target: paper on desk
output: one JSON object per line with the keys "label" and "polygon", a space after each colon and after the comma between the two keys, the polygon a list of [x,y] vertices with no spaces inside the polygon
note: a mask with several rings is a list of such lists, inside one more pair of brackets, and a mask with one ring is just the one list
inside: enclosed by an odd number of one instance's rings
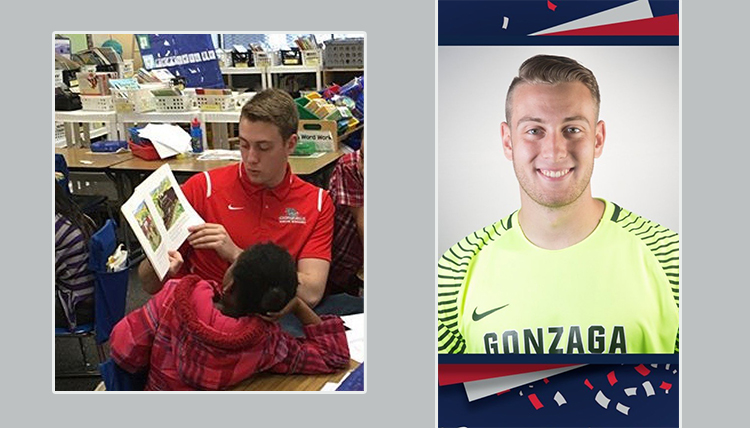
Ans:
{"label": "paper on desk", "polygon": [[241,160],[241,155],[239,150],[214,149],[205,150],[205,151],[196,159],[200,161],[209,160]]}
{"label": "paper on desk", "polygon": [[139,130],[139,136],[150,140],[154,146],[157,152],[162,159],[182,153],[189,152],[191,149],[190,135],[179,126],[171,124],[156,124],[150,123],[145,127]]}
{"label": "paper on desk", "polygon": [[328,382],[319,390],[322,391],[336,391],[341,382],[337,383],[333,382]]}
{"label": "paper on desk", "polygon": [[360,313],[358,314],[348,315],[340,317],[344,323],[346,327],[347,327],[352,331],[361,331],[361,337],[364,337],[364,313]]}
{"label": "paper on desk", "polygon": [[351,315],[341,316],[345,326],[350,329],[346,331],[347,341],[349,345],[350,357],[354,360],[361,363],[364,361],[365,333],[364,322],[364,313]]}
{"label": "paper on desk", "polygon": [[360,363],[364,363],[364,346],[365,346],[363,338],[361,339],[352,338],[350,330],[346,332],[347,337],[347,341],[349,346],[350,358]]}

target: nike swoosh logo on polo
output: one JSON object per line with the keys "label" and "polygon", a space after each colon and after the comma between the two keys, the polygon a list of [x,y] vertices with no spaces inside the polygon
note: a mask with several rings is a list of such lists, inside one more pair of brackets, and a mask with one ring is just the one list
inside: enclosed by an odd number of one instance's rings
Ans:
{"label": "nike swoosh logo on polo", "polygon": [[241,210],[245,208],[243,207],[236,207],[231,204],[229,204],[228,207],[229,210]]}
{"label": "nike swoosh logo on polo", "polygon": [[501,306],[482,313],[481,314],[477,313],[477,308],[475,308],[473,313],[472,314],[472,320],[476,322],[493,313],[509,305],[510,304],[506,304],[506,305]]}

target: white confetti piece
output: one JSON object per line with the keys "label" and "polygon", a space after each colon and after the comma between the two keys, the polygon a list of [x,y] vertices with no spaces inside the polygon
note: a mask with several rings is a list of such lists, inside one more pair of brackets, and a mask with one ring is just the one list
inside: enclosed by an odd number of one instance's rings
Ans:
{"label": "white confetti piece", "polygon": [[627,396],[632,396],[636,395],[637,391],[637,387],[630,387],[632,388],[628,388],[624,389],[624,393],[625,392]]}
{"label": "white confetti piece", "polygon": [[655,395],[654,389],[650,382],[651,381],[646,381],[642,384],[646,392],[647,396],[650,396]]}
{"label": "white confetti piece", "polygon": [[668,370],[670,369],[670,364],[666,364],[665,369]]}
{"label": "white confetti piece", "polygon": [[651,364],[651,367],[656,368],[658,368],[658,364]]}
{"label": "white confetti piece", "polygon": [[523,391],[519,391],[519,395],[522,396],[523,396]]}
{"label": "white confetti piece", "polygon": [[565,399],[562,394],[558,391],[557,391],[554,397],[554,400],[557,402],[558,406],[562,406],[562,405],[567,403]]}
{"label": "white confetti piece", "polygon": [[674,374],[678,373],[677,372],[676,368],[675,371],[674,369],[672,373]]}
{"label": "white confetti piece", "polygon": [[669,389],[665,390],[665,394],[669,394],[669,390],[667,390]]}
{"label": "white confetti piece", "polygon": [[528,384],[529,388],[533,388],[533,385],[529,385]]}
{"label": "white confetti piece", "polygon": [[602,390],[598,391],[596,396],[595,399],[599,405],[606,409],[611,400],[606,397],[602,392]]}
{"label": "white confetti piece", "polygon": [[509,18],[504,16],[503,19],[503,23],[502,27],[503,29],[507,29],[509,21]]}
{"label": "white confetti piece", "polygon": [[624,414],[624,415],[628,415],[628,412],[630,408],[620,403],[617,403],[616,408],[616,410]]}

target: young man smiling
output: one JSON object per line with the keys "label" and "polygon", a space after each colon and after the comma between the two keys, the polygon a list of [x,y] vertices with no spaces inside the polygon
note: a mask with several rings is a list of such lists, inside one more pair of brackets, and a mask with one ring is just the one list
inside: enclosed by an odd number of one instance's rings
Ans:
{"label": "young man smiling", "polygon": [[666,353],[678,350],[679,239],[677,234],[611,202],[593,197],[590,184],[595,159],[602,154],[606,133],[605,123],[599,119],[600,90],[592,72],[571,58],[541,55],[525,60],[511,84],[506,99],[506,121],[500,126],[504,156],[512,162],[520,187],[521,209],[500,220],[471,234],[449,249],[438,262],[438,350],[442,353]]}
{"label": "young man smiling", "polygon": [[[334,207],[327,192],[308,183],[295,176],[288,165],[288,157],[296,148],[298,119],[297,107],[290,95],[278,89],[268,89],[255,95],[242,109],[239,126],[241,162],[193,176],[182,187],[184,195],[207,223],[189,228],[191,233],[179,251],[170,252],[171,269],[165,279],[191,273],[205,279],[220,283],[227,269],[244,249],[259,242],[270,241],[285,248],[295,260],[299,279],[298,296],[311,307],[316,306],[323,296],[330,263]],[[139,267],[139,274],[144,290],[151,294],[157,293],[162,287],[149,261],[145,259]]]}

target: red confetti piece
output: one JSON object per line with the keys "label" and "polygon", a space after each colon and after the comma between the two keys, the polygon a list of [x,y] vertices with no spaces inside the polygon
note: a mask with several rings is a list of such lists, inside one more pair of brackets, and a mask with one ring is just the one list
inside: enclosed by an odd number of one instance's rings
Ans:
{"label": "red confetti piece", "polygon": [[548,0],[547,3],[548,8],[553,11],[558,7],[550,1]]}
{"label": "red confetti piece", "polygon": [[501,395],[510,391],[510,389],[506,389],[508,390],[501,391],[497,393],[497,395]]}
{"label": "red confetti piece", "polygon": [[643,376],[648,376],[646,375],[650,374],[650,370],[642,364],[639,364],[641,365],[635,367],[635,370],[640,374]]}
{"label": "red confetti piece", "polygon": [[537,397],[536,394],[532,394],[528,396],[528,397],[532,404],[535,408],[537,410],[545,406],[543,406],[543,405]]}
{"label": "red confetti piece", "polygon": [[545,384],[548,384],[549,382],[550,381],[546,378],[543,379],[543,380]]}
{"label": "red confetti piece", "polygon": [[610,371],[612,372],[608,373],[607,378],[611,386],[618,382],[615,376],[615,375],[614,371]]}
{"label": "red confetti piece", "polygon": [[660,388],[668,391],[672,386],[672,384],[662,381]]}
{"label": "red confetti piece", "polygon": [[589,389],[593,390],[593,386],[592,385],[587,378],[584,383]]}

